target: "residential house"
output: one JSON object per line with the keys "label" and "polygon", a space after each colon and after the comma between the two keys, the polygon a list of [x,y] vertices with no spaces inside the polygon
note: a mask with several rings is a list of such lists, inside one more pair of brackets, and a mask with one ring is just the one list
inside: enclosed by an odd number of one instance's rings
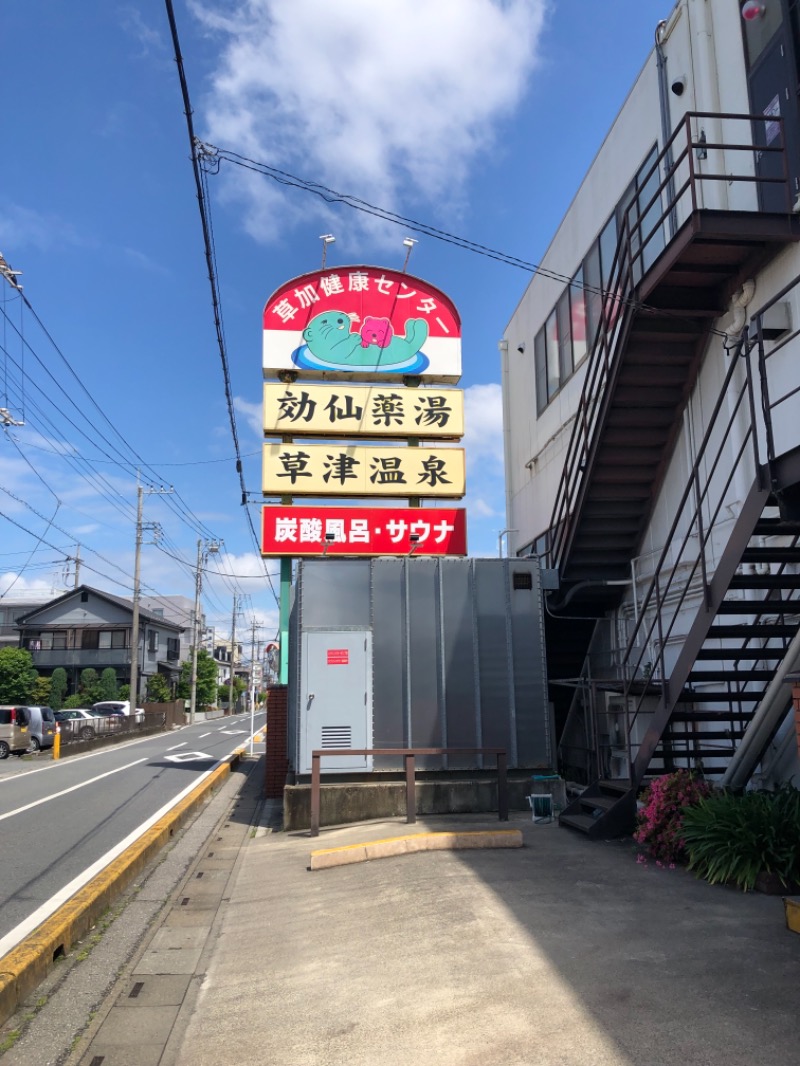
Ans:
{"label": "residential house", "polygon": [[[67,671],[69,693],[77,690],[82,669],[90,667],[100,672],[109,667],[115,670],[118,684],[130,684],[133,607],[132,602],[81,584],[78,588],[16,617],[20,645],[31,653],[34,665],[43,676],[50,676],[58,666]],[[157,673],[163,674],[170,683],[177,681],[180,673],[180,637],[184,627],[140,608],[138,666],[140,697],[145,692],[148,678]]]}

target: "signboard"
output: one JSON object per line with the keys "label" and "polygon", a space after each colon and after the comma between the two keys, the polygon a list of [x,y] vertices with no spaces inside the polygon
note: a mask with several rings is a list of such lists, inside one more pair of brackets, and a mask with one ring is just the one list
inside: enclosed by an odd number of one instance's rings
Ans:
{"label": "signboard", "polygon": [[349,556],[416,555],[467,555],[465,509],[302,506],[267,506],[262,507],[262,529],[261,552],[263,556],[280,556],[303,557],[327,555]]}
{"label": "signboard", "polygon": [[457,384],[461,375],[461,324],[455,306],[444,293],[423,280],[402,272],[361,265],[316,271],[288,281],[269,298],[263,312],[263,371],[266,379],[290,371],[300,376],[336,380],[358,378],[379,381],[400,381],[403,376],[420,376],[428,380]]}
{"label": "signboard", "polygon": [[292,443],[264,445],[262,471],[262,492],[269,496],[360,496],[461,498],[465,493],[465,462],[463,449],[451,447],[390,447]]}
{"label": "signboard", "polygon": [[352,386],[348,384],[335,385],[283,384],[264,383],[264,435],[331,437],[335,436],[400,438],[409,437],[428,439],[460,439],[464,433],[464,413],[463,392],[456,389]]}
{"label": "signboard", "polygon": [[349,665],[349,649],[327,649],[327,665]]}

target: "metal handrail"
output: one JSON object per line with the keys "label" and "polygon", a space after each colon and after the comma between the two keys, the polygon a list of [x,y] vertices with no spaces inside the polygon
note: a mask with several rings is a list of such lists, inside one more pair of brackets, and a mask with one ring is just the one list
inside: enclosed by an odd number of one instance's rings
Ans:
{"label": "metal handrail", "polygon": [[[548,550],[550,565],[561,570],[571,547],[573,529],[571,519],[578,512],[592,453],[597,443],[594,438],[599,419],[600,405],[619,363],[616,343],[627,327],[634,308],[646,312],[648,307],[636,303],[636,288],[645,274],[645,250],[658,233],[664,233],[664,222],[678,207],[688,192],[692,216],[698,211],[698,191],[704,181],[743,181],[757,186],[783,184],[786,190],[786,213],[791,212],[791,192],[788,174],[782,118],[742,113],[687,112],[676,127],[667,143],[638,183],[645,189],[653,176],[663,171],[663,176],[648,201],[642,205],[636,195],[622,215],[619,236],[609,276],[609,289],[603,291],[600,323],[588,359],[581,394],[550,521]],[[695,151],[703,150],[782,154],[783,177],[767,178],[754,174],[735,175],[703,173],[695,167]],[[779,136],[774,144],[700,142],[692,132],[692,122],[699,119],[749,122],[754,132],[758,123],[774,122],[778,126]],[[686,162],[689,176],[664,201],[677,172]],[[645,234],[642,226],[650,212],[658,202],[667,204]],[[681,135],[684,139],[683,147],[673,156],[673,150]],[[665,237],[664,252],[675,239]],[[633,234],[637,237],[637,248],[633,243]]]}
{"label": "metal handrail", "polygon": [[310,814],[310,837],[319,836],[321,797],[321,757],[367,756],[371,755],[403,757],[405,771],[407,824],[416,823],[415,757],[433,755],[495,755],[497,760],[498,792],[498,812],[500,821],[508,821],[509,812],[507,768],[507,751],[503,748],[482,747],[478,748],[391,748],[369,749],[328,749],[312,751],[311,809]]}

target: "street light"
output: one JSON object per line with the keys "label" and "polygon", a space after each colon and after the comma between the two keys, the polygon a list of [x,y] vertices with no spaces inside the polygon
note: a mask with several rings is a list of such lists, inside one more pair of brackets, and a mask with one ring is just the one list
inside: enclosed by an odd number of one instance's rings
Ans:
{"label": "street light", "polygon": [[518,532],[519,530],[515,528],[508,528],[501,531],[498,537],[498,557],[503,558],[503,538],[507,536],[508,534]]}
{"label": "street light", "polygon": [[202,587],[202,569],[210,554],[217,554],[220,549],[220,542],[212,541],[204,541],[200,538],[197,545],[197,559],[195,601],[193,624],[192,659],[191,685],[190,690],[190,725],[195,723],[197,679],[198,647],[200,637],[200,602]]}

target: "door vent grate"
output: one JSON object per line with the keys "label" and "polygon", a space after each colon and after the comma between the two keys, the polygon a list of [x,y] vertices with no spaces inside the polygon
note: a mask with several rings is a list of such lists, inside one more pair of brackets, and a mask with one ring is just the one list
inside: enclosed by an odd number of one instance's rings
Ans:
{"label": "door vent grate", "polygon": [[321,745],[322,749],[329,749],[348,748],[352,747],[352,726],[323,726],[322,730]]}

